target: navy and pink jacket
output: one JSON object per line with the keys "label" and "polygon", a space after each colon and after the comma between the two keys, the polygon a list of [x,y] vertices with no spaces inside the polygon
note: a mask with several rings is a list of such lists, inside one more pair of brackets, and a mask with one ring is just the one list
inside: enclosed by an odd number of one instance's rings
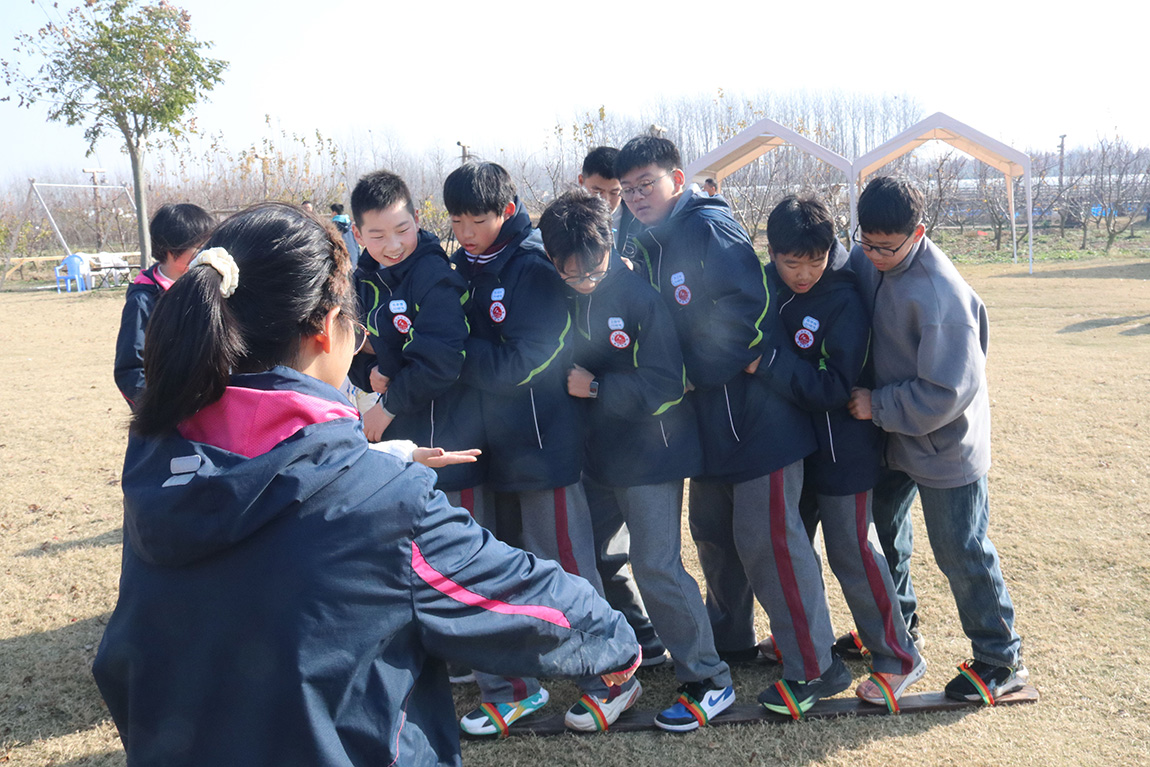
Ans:
{"label": "navy and pink jacket", "polygon": [[114,377],[117,386],[127,402],[133,408],[144,386],[143,354],[146,328],[158,298],[172,285],[173,281],[165,276],[156,264],[138,274],[134,281],[128,286],[115,350]]}
{"label": "navy and pink jacket", "polygon": [[460,764],[458,729],[444,658],[502,675],[581,676],[620,670],[636,660],[638,646],[630,627],[581,579],[566,575],[559,566],[500,543],[434,488],[434,472],[368,448],[356,412],[336,389],[286,367],[235,377],[223,397],[162,438],[130,436],[123,472],[125,503],[123,563],[119,595],[92,672],[121,734],[129,765],[397,765]]}

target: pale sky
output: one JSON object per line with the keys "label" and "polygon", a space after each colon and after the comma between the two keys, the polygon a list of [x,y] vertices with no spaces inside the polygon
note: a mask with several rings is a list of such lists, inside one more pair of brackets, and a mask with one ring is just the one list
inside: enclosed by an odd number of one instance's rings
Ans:
{"label": "pale sky", "polygon": [[[524,2],[293,0],[173,0],[191,13],[195,37],[216,44],[209,54],[231,62],[223,82],[195,112],[201,130],[222,132],[233,151],[248,147],[268,134],[265,115],[290,132],[322,132],[345,144],[391,141],[417,154],[437,145],[453,156],[460,140],[483,151],[539,145],[557,122],[603,105],[612,113],[634,113],[650,101],[727,92],[833,88],[870,93],[906,93],[919,101],[924,116],[939,110],[1019,149],[1055,149],[1063,132],[1070,148],[1117,132],[1138,145],[1150,145],[1150,67],[1145,56],[1150,4],[1132,1],[1062,4],[981,0],[960,3],[826,1],[821,3],[713,2],[663,0],[568,3]],[[81,167],[128,168],[117,139],[103,141],[94,157],[86,158],[83,128],[47,123],[45,108],[22,109],[0,102],[0,190],[35,174],[41,181],[79,181]],[[14,34],[38,29],[47,20],[42,6],[25,0],[0,0],[0,58],[11,58]]]}

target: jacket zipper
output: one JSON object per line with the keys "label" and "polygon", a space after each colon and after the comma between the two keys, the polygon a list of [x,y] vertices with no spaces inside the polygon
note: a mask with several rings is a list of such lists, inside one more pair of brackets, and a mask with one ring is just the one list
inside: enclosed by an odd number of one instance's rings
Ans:
{"label": "jacket zipper", "polygon": [[732,415],[727,384],[723,385],[730,427],[736,442],[741,442],[733,421],[733,415]]}
{"label": "jacket zipper", "polygon": [[537,437],[538,444],[540,449],[544,449],[543,448],[538,422],[535,402],[534,398],[533,387],[530,387],[529,389],[534,425]]}

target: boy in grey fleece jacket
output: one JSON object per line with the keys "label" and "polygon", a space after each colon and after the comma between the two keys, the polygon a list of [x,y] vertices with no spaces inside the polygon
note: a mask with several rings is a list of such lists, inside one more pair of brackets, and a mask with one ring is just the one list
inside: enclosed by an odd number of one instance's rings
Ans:
{"label": "boy in grey fleece jacket", "polygon": [[915,604],[907,568],[913,544],[908,509],[916,488],[920,496],[929,540],[938,565],[950,583],[965,634],[972,642],[973,661],[959,665],[960,673],[945,687],[948,697],[993,703],[995,698],[1023,687],[1029,676],[1021,661],[1021,641],[1014,629],[1014,609],[1000,570],[997,551],[987,536],[988,514],[987,474],[990,464],[990,414],[985,368],[988,339],[988,321],[985,306],[942,251],[924,236],[922,193],[907,181],[880,176],[869,183],[858,201],[859,228],[850,260],[873,307],[875,390],[855,389],[849,406],[858,419],[871,419],[888,434],[886,458],[892,486],[901,487],[907,497],[874,503],[875,525],[893,574],[908,625],[913,624]]}

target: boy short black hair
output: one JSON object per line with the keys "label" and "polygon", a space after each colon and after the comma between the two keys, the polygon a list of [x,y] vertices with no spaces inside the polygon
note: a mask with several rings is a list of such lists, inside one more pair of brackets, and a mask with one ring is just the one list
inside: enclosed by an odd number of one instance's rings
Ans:
{"label": "boy short black hair", "polygon": [[619,150],[613,147],[605,146],[599,146],[590,151],[585,158],[582,165],[582,174],[585,180],[594,174],[606,179],[616,179],[615,170],[615,163]]}
{"label": "boy short black hair", "polygon": [[357,227],[362,227],[364,214],[370,211],[387,209],[400,202],[404,203],[409,213],[416,215],[410,192],[406,184],[399,175],[383,170],[379,170],[361,177],[354,189],[351,196],[353,218]]}
{"label": "boy short black hair", "polygon": [[826,257],[834,241],[834,222],[830,211],[820,200],[813,198],[799,198],[793,194],[784,198],[770,213],[767,222],[767,238],[772,254],[812,258],[816,260]]}
{"label": "boy short black hair", "polygon": [[340,215],[344,213],[345,207],[342,203],[333,203],[330,205],[330,209],[333,214]]}
{"label": "boy short black hair", "polygon": [[559,269],[573,262],[580,274],[586,274],[598,267],[605,253],[610,251],[613,241],[610,206],[598,196],[581,189],[576,189],[562,195],[547,207],[540,218],[538,225],[548,257]]}
{"label": "boy short black hair", "polygon": [[615,161],[615,178],[621,178],[632,170],[654,164],[666,171],[671,171],[682,167],[680,154],[673,142],[664,138],[644,135],[636,137],[627,142],[617,155]]}
{"label": "boy short black hair", "polygon": [[149,232],[153,259],[165,263],[170,256],[181,253],[189,249],[199,247],[208,237],[215,225],[215,221],[209,212],[197,205],[188,203],[164,204],[154,214],[149,225]]}
{"label": "boy short black hair", "polygon": [[862,232],[911,235],[923,218],[925,206],[923,192],[909,179],[880,175],[869,182],[859,197],[857,207],[859,226]]}
{"label": "boy short black hair", "polygon": [[463,214],[477,216],[492,213],[499,215],[515,200],[517,191],[508,172],[499,164],[488,162],[469,162],[456,169],[445,179],[443,191],[444,205],[449,214],[455,216]]}

